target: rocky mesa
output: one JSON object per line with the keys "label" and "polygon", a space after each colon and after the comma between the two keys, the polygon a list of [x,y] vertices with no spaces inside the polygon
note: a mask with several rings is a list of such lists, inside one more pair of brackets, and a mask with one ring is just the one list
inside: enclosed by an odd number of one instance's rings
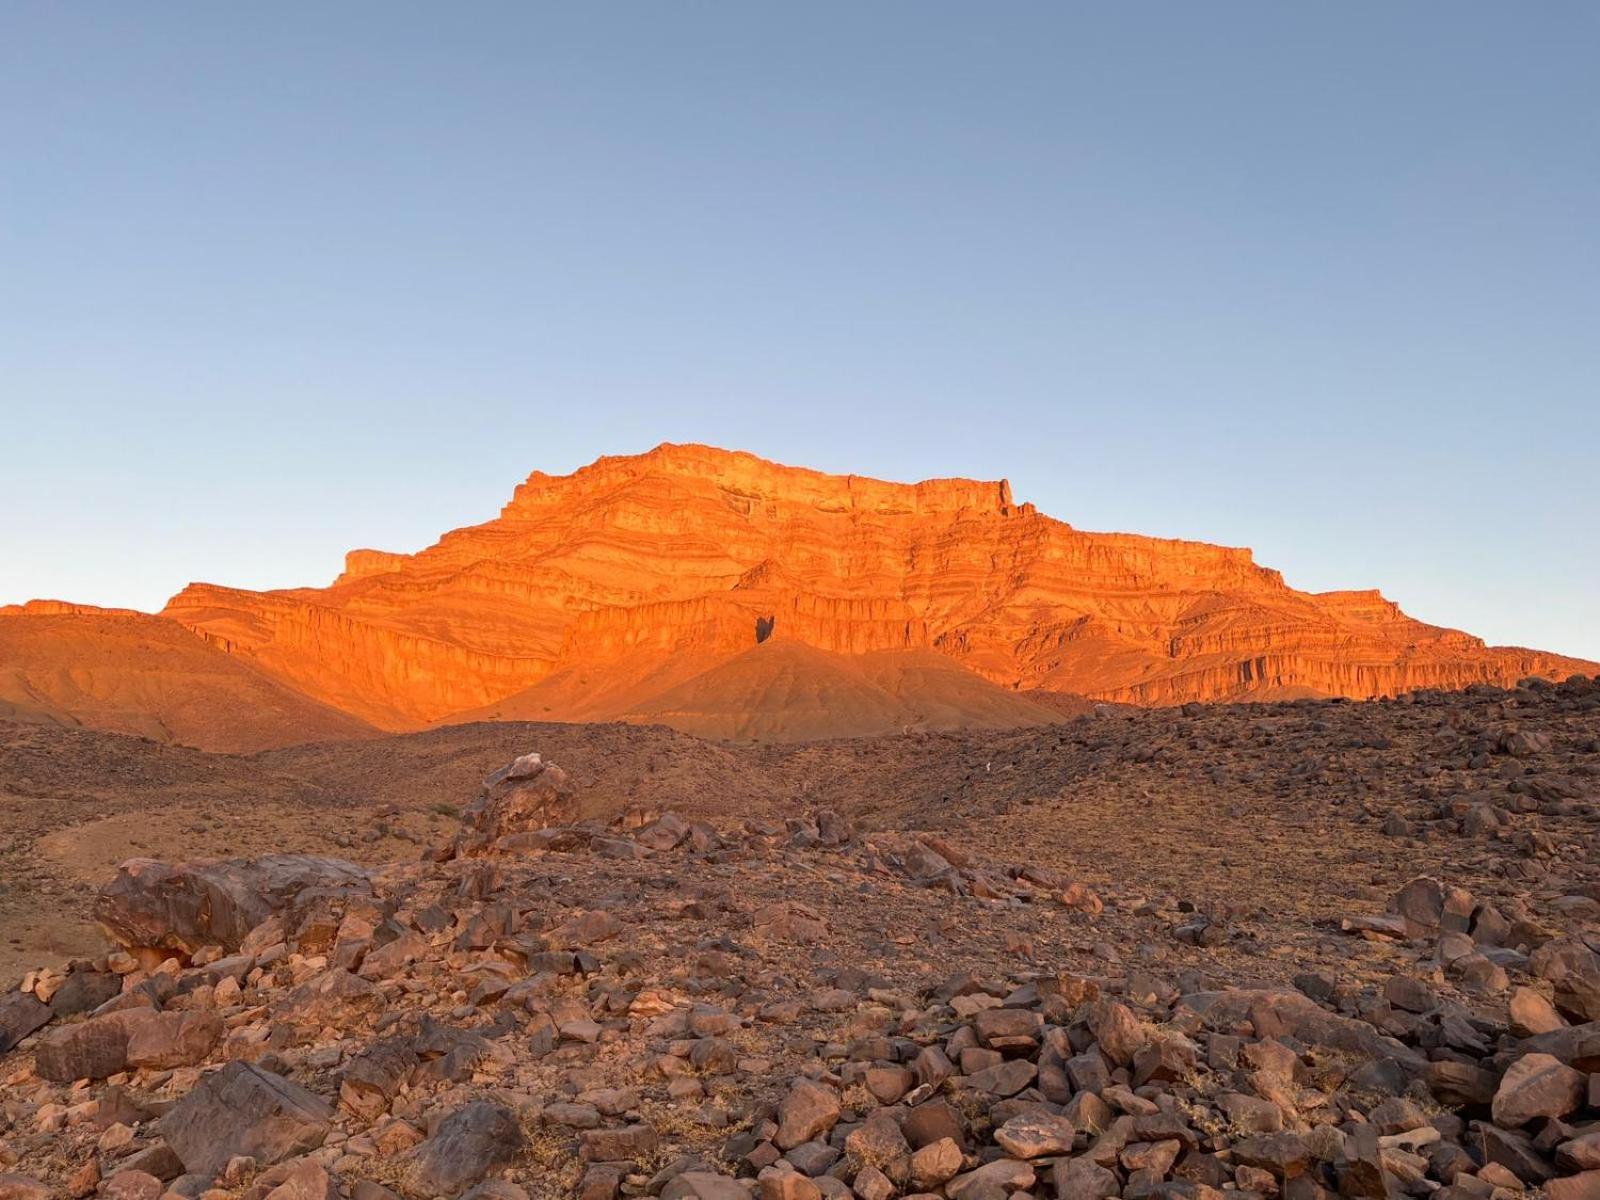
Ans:
{"label": "rocky mesa", "polygon": [[[402,729],[454,719],[649,720],[725,737],[820,736],[966,724],[1017,725],[1049,720],[1053,711],[1027,698],[1065,694],[1139,704],[1329,696],[1364,698],[1595,670],[1595,664],[1524,649],[1488,647],[1478,638],[1411,619],[1376,592],[1301,593],[1242,549],[1132,535],[1083,532],[1013,499],[1008,483],[950,479],[901,484],[781,466],[745,453],[670,443],[642,455],[604,458],[567,476],[530,475],[495,520],[447,534],[415,555],[357,549],[332,586],[257,593],[196,582],[171,599],[164,613],[230,656],[252,664],[320,702],[385,728]],[[842,711],[840,720],[790,723],[748,714],[783,709],[792,699],[809,713]]]}

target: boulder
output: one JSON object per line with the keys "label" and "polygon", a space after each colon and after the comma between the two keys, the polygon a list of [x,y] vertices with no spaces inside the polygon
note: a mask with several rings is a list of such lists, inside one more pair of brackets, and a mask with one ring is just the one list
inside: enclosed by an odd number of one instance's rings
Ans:
{"label": "boulder", "polygon": [[1408,882],[1391,899],[1389,908],[1405,922],[1408,935],[1414,937],[1426,936],[1439,930],[1443,917],[1445,904],[1444,888],[1432,877],[1417,877]]}
{"label": "boulder", "polygon": [[1533,974],[1550,982],[1553,986],[1555,1006],[1579,1021],[1600,1021],[1600,955],[1578,940],[1556,939],[1537,948],[1530,957],[1530,968]]}
{"label": "boulder", "polygon": [[1009,1158],[998,1158],[983,1164],[971,1171],[955,1176],[946,1184],[945,1191],[950,1200],[981,1200],[998,1192],[1010,1193],[1029,1190],[1037,1180],[1033,1165],[1023,1161]]}
{"label": "boulder", "polygon": [[376,984],[342,969],[331,969],[311,978],[297,988],[288,998],[286,1016],[297,1025],[311,1027],[331,1025],[342,1028],[348,1027],[356,1018],[382,1008],[386,1001]]}
{"label": "boulder", "polygon": [[265,1200],[339,1200],[339,1191],[333,1180],[325,1169],[316,1162],[306,1159],[295,1165],[283,1182],[267,1193]]}
{"label": "boulder", "polygon": [[213,859],[171,864],[151,859],[131,859],[121,864],[115,879],[98,893],[94,915],[109,936],[124,947],[169,949],[191,954],[207,946],[218,946],[230,953],[237,950],[247,934],[267,918],[313,896],[335,893],[371,896],[371,882],[365,870],[347,861],[299,854],[273,854],[254,859]]}
{"label": "boulder", "polygon": [[655,1153],[658,1143],[657,1131],[649,1124],[637,1124],[620,1128],[592,1129],[580,1135],[580,1154],[584,1161],[618,1162],[650,1157]]}
{"label": "boulder", "polygon": [[1591,1170],[1572,1175],[1550,1180],[1545,1184],[1545,1193],[1549,1200],[1600,1200],[1600,1170]]}
{"label": "boulder", "polygon": [[36,1053],[36,1069],[42,1078],[62,1082],[84,1079],[101,1079],[126,1070],[139,1068],[166,1069],[199,1064],[220,1042],[224,1032],[223,1021],[211,1011],[157,1012],[148,1008],[128,1008],[55,1029],[42,1039]]}
{"label": "boulder", "polygon": [[130,1027],[137,1023],[156,1020],[157,1015],[152,1009],[144,1008],[124,1010],[54,1029],[40,1040],[35,1055],[35,1069],[41,1078],[66,1083],[81,1079],[103,1079],[127,1069]]}
{"label": "boulder", "polygon": [[544,762],[538,753],[525,754],[485,778],[480,796],[464,812],[454,851],[459,855],[482,854],[500,839],[510,835],[531,833],[555,825],[575,822],[578,818],[578,791],[566,772],[556,764]]}
{"label": "boulder", "polygon": [[166,1189],[161,1180],[145,1172],[125,1169],[114,1173],[102,1183],[98,1191],[99,1200],[158,1200]]}
{"label": "boulder", "polygon": [[153,1013],[144,1019],[134,1019],[128,1023],[127,1068],[167,1069],[200,1064],[220,1042],[224,1033],[224,1022],[215,1012],[201,1010]]}
{"label": "boulder", "polygon": [[1554,1032],[1565,1027],[1566,1023],[1549,1000],[1529,987],[1518,987],[1513,991],[1509,1003],[1509,1021],[1512,1032],[1518,1036],[1525,1037]]}
{"label": "boulder", "polygon": [[190,1174],[214,1177],[235,1157],[249,1157],[266,1166],[319,1148],[329,1130],[334,1110],[322,1099],[296,1084],[247,1063],[235,1061],[207,1076],[158,1121],[159,1132]]}
{"label": "boulder", "polygon": [[417,1197],[456,1197],[495,1171],[511,1163],[523,1141],[516,1115],[507,1107],[485,1101],[473,1101],[444,1117],[426,1140],[417,1146],[402,1178],[402,1190]]}
{"label": "boulder", "polygon": [[1517,1060],[1505,1073],[1494,1095],[1491,1109],[1494,1122],[1504,1128],[1516,1128],[1536,1118],[1560,1118],[1573,1111],[1583,1103],[1587,1084],[1586,1076],[1549,1054],[1531,1053]]}
{"label": "boulder", "polygon": [[50,1001],[51,1012],[59,1019],[93,1011],[121,993],[121,977],[109,972],[82,970],[70,973]]}
{"label": "boulder", "polygon": [[911,1156],[909,1170],[909,1180],[912,1186],[923,1191],[935,1189],[959,1173],[964,1160],[960,1147],[952,1138],[945,1137],[919,1148]]}
{"label": "boulder", "polygon": [[1032,1159],[1071,1152],[1076,1132],[1071,1121],[1064,1117],[1045,1113],[1022,1113],[1008,1121],[995,1130],[995,1142],[1010,1155],[1019,1159]]}
{"label": "boulder", "polygon": [[841,1113],[840,1101],[833,1090],[820,1083],[803,1078],[797,1080],[778,1108],[778,1127],[773,1138],[774,1143],[780,1150],[788,1150],[826,1134],[839,1120]]}
{"label": "boulder", "polygon": [[1593,1074],[1600,1073],[1600,1020],[1531,1037],[1522,1042],[1521,1048],[1524,1052],[1549,1054],[1577,1070]]}
{"label": "boulder", "polygon": [[1053,1183],[1057,1200],[1104,1200],[1118,1195],[1120,1186],[1116,1175],[1110,1170],[1097,1164],[1088,1155],[1074,1158],[1059,1158],[1053,1170]]}
{"label": "boulder", "polygon": [[750,1200],[750,1195],[737,1179],[710,1171],[685,1171],[673,1177],[660,1192],[661,1200]]}

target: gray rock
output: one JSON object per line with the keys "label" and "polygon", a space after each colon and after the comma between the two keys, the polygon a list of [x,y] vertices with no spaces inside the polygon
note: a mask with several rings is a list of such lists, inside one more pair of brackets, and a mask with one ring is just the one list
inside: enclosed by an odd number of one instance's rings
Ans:
{"label": "gray rock", "polygon": [[370,880],[362,868],[342,860],[297,854],[276,854],[254,859],[208,860],[171,864],[149,859],[131,859],[121,864],[116,878],[99,893],[94,915],[108,934],[123,946],[164,948],[190,953],[210,944],[235,952],[247,933],[274,913],[288,909],[307,892],[371,894]]}
{"label": "gray rock", "polygon": [[122,978],[109,972],[75,971],[68,976],[50,1002],[50,1008],[58,1019],[93,1011],[121,993]]}
{"label": "gray rock", "polygon": [[456,1110],[441,1120],[431,1135],[414,1150],[412,1159],[403,1176],[402,1191],[421,1197],[455,1197],[512,1161],[523,1142],[520,1127],[514,1114],[503,1106],[484,1101],[474,1101]]}
{"label": "gray rock", "polygon": [[41,1003],[31,994],[16,992],[0,1000],[0,1055],[9,1052],[24,1038],[41,1028],[51,1020],[53,1013],[51,1008]]}
{"label": "gray rock", "polygon": [[204,1079],[158,1121],[159,1132],[190,1174],[216,1176],[234,1156],[248,1156],[263,1164],[272,1164],[319,1147],[329,1131],[333,1110],[326,1102],[304,1088],[245,1062],[231,1062]]}

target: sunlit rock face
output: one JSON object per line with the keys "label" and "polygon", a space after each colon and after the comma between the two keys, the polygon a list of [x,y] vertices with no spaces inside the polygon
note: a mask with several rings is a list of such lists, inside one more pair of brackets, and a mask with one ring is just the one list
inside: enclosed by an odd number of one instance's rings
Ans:
{"label": "sunlit rock face", "polygon": [[[987,723],[1021,722],[1038,707],[1008,713],[992,693],[1058,692],[1140,704],[1318,695],[1367,697],[1592,669],[1594,665],[1524,649],[1487,647],[1479,638],[1413,621],[1375,592],[1299,593],[1241,549],[1131,535],[1082,532],[1013,500],[1008,483],[953,479],[900,484],[781,466],[744,453],[666,444],[644,455],[608,457],[564,477],[533,473],[494,520],[451,532],[415,555],[357,549],[333,585],[261,593],[193,583],[170,601],[164,615],[327,704],[386,727],[407,727],[467,715],[576,719],[672,719],[658,701],[719,669],[768,695],[780,668],[791,685],[812,669],[796,646],[819,652],[827,670],[857,675],[904,698],[925,675],[949,684],[948,673],[909,667],[937,655],[977,676],[961,703],[981,695]],[[736,658],[756,667],[727,671]]]}
{"label": "sunlit rock face", "polygon": [[0,607],[0,720],[104,730],[219,751],[246,752],[310,741],[339,740],[376,733],[366,722],[305,696],[301,691],[249,662],[219,651],[169,619],[138,612],[44,600]]}

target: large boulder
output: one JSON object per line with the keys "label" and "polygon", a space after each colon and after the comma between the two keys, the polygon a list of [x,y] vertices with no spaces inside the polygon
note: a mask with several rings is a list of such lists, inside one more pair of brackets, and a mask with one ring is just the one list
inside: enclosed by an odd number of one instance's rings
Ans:
{"label": "large boulder", "polygon": [[403,1177],[402,1188],[410,1195],[430,1198],[455,1197],[512,1161],[523,1141],[516,1115],[505,1107],[485,1101],[473,1101],[451,1113],[440,1121],[429,1138],[417,1147]]}
{"label": "large boulder", "polygon": [[150,859],[131,859],[121,864],[116,878],[101,891],[96,901],[95,916],[109,935],[123,946],[168,949],[188,953],[213,944],[229,952],[237,951],[246,934],[270,916],[316,898],[336,894],[371,895],[371,881],[364,869],[343,860],[298,854],[275,854],[253,859],[211,859],[172,864]]}
{"label": "large boulder", "polygon": [[132,1068],[164,1069],[199,1064],[219,1044],[224,1032],[223,1022],[215,1013],[204,1011],[157,1012],[148,1008],[129,1008],[54,1029],[41,1039],[36,1054],[36,1071],[42,1078],[63,1083],[83,1079],[99,1080]]}
{"label": "large boulder", "polygon": [[775,1145],[782,1150],[790,1150],[803,1143],[827,1134],[840,1119],[842,1109],[837,1095],[825,1085],[806,1078],[798,1078],[777,1109],[778,1127],[773,1138]]}
{"label": "large boulder", "polygon": [[218,1175],[233,1157],[247,1156],[266,1166],[319,1148],[329,1131],[334,1110],[316,1095],[290,1081],[243,1062],[234,1061],[206,1077],[159,1120],[159,1132],[190,1174],[208,1177]]}
{"label": "large boulder", "polygon": [[486,777],[479,798],[463,813],[462,828],[454,847],[458,855],[482,854],[504,836],[541,830],[554,825],[570,823],[578,819],[578,792],[567,773],[557,765],[544,762],[539,754],[530,752]]}
{"label": "large boulder", "polygon": [[1537,1118],[1561,1118],[1574,1111],[1583,1103],[1587,1085],[1586,1075],[1549,1054],[1531,1052],[1513,1063],[1502,1079],[1492,1100],[1492,1112],[1495,1123],[1505,1128],[1515,1128]]}

